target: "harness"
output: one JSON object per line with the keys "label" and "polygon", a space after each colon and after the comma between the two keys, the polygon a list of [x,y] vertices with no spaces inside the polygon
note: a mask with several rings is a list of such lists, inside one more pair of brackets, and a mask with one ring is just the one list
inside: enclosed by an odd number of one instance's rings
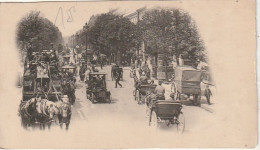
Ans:
{"label": "harness", "polygon": [[49,117],[49,116],[45,111],[45,109],[47,101],[46,99],[44,102],[41,102],[41,109],[44,115]]}

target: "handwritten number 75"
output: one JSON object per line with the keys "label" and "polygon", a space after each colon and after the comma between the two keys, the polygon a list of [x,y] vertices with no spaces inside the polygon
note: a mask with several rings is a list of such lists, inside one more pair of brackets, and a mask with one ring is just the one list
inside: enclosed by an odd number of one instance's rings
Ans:
{"label": "handwritten number 75", "polygon": [[[73,7],[70,7],[67,11],[68,18],[67,16],[67,22],[73,22],[73,17],[72,13],[74,12],[75,14],[76,11],[75,6],[71,6]],[[55,25],[56,25],[57,20],[61,14],[61,22],[64,28],[65,28],[64,23],[64,18],[63,20],[64,17],[63,12],[63,8],[61,7],[59,7],[57,15],[56,14]]]}

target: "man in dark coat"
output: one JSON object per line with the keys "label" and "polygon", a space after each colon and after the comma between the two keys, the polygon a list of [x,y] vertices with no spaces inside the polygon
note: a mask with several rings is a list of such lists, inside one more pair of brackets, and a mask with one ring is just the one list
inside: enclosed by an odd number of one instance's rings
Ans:
{"label": "man in dark coat", "polygon": [[210,98],[210,97],[212,94],[211,90],[210,90],[208,85],[207,85],[205,90],[205,94],[208,104],[211,105]]}
{"label": "man in dark coat", "polygon": [[115,75],[116,79],[115,86],[116,89],[118,84],[121,88],[123,86],[119,83],[121,76],[121,70],[120,72],[118,68],[117,67],[115,73],[116,77]]}

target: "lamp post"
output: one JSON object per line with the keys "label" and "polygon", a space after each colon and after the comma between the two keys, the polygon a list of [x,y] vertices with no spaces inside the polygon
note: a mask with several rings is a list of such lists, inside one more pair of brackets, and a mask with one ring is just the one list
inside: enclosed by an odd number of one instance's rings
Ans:
{"label": "lamp post", "polygon": [[72,38],[72,47],[73,57],[75,61],[76,64],[75,51],[75,43],[74,45],[75,41],[75,35],[73,33]]}
{"label": "lamp post", "polygon": [[76,62],[78,62],[78,58],[79,44],[78,43],[79,35],[80,34],[76,33]]}
{"label": "lamp post", "polygon": [[83,27],[83,32],[85,35],[85,39],[86,37],[85,42],[85,62],[87,66],[87,55],[88,41],[88,33],[89,25],[88,27],[87,22]]}

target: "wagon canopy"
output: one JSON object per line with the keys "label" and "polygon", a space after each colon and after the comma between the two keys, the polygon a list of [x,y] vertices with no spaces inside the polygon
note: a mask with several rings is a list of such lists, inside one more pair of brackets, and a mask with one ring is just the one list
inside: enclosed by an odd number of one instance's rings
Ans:
{"label": "wagon canopy", "polygon": [[41,68],[42,67],[37,67],[37,78],[49,78],[47,69]]}
{"label": "wagon canopy", "polygon": [[61,69],[76,69],[76,66],[72,65],[66,65],[61,67],[63,68]]}
{"label": "wagon canopy", "polygon": [[185,81],[200,82],[201,80],[201,71],[190,67],[177,67],[175,71],[175,80],[181,81]]}
{"label": "wagon canopy", "polygon": [[182,80],[185,81],[196,81],[200,82],[201,80],[201,73],[202,72],[198,71],[193,70],[195,71],[188,70],[187,71],[183,71]]}

